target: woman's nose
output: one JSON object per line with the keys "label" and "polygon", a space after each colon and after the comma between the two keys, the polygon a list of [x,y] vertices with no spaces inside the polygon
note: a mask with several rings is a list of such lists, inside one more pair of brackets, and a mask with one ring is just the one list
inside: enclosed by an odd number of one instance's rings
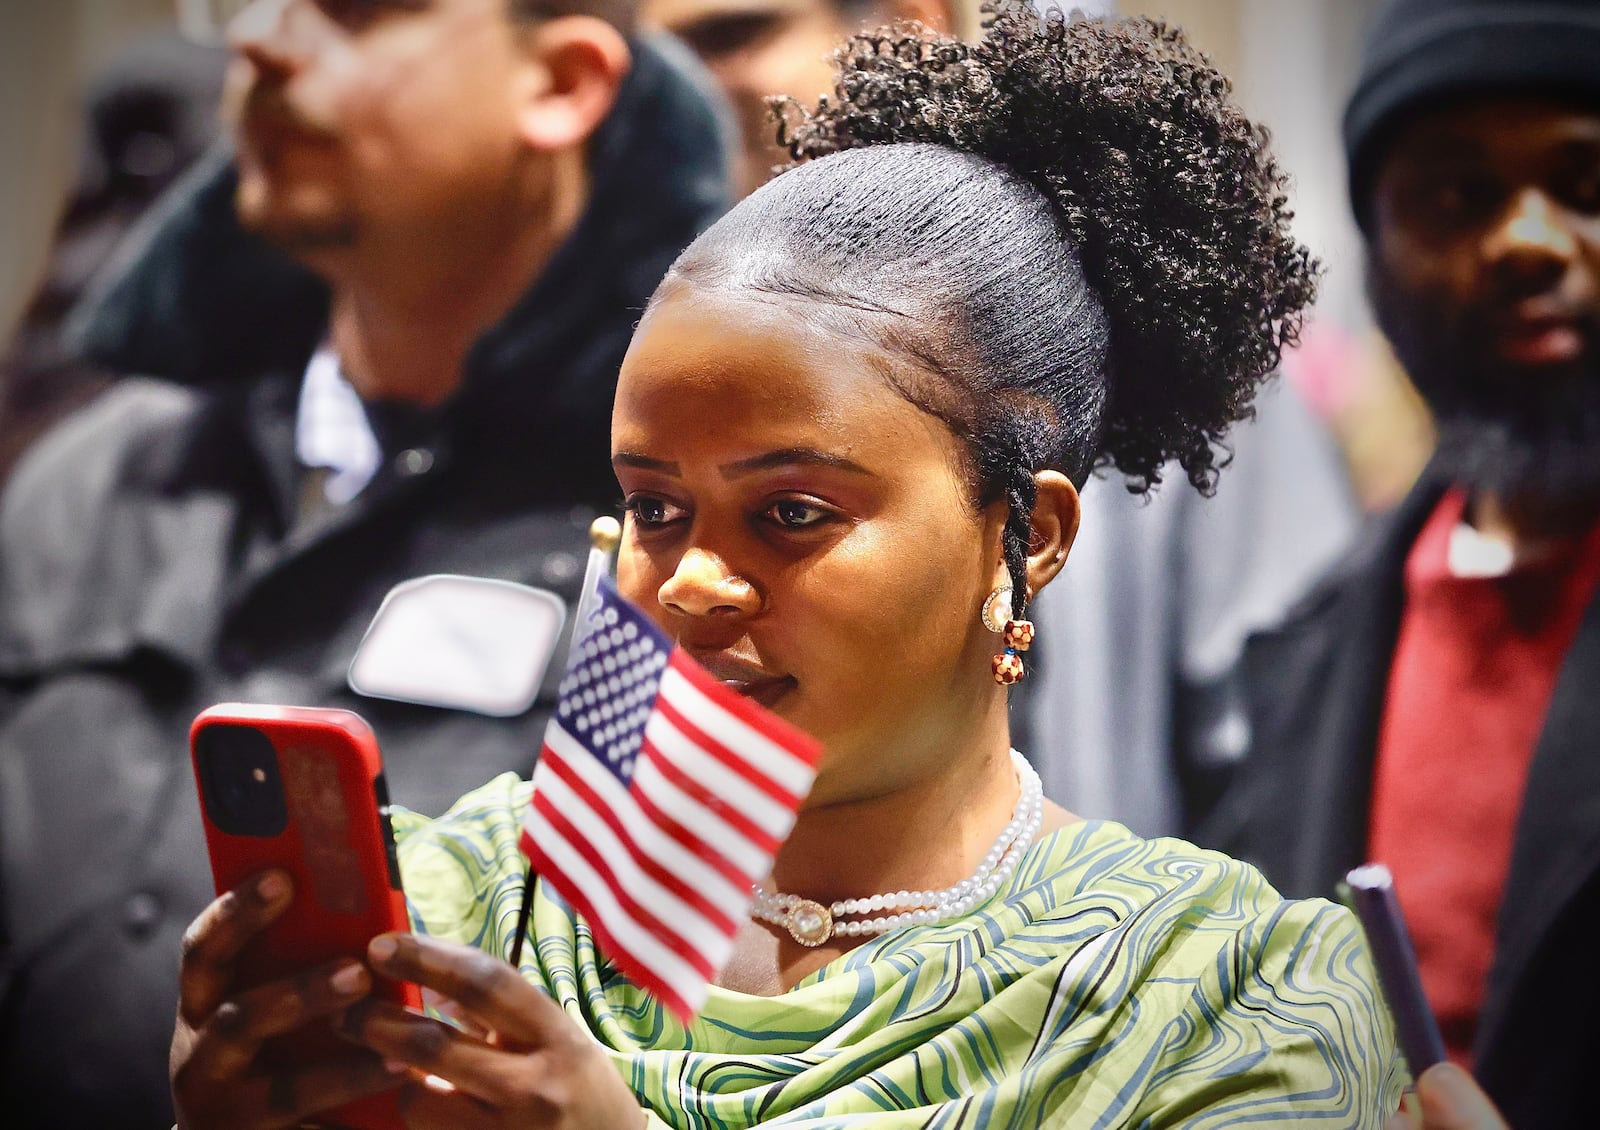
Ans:
{"label": "woman's nose", "polygon": [[689,549],[680,559],[674,572],[660,587],[658,598],[662,606],[680,615],[697,617],[718,616],[732,617],[751,614],[759,608],[759,596],[749,581],[731,572],[716,555],[697,549]]}

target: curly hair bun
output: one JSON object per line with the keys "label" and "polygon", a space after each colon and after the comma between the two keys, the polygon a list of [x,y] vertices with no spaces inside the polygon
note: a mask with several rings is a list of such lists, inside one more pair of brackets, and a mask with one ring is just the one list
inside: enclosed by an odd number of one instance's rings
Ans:
{"label": "curly hair bun", "polygon": [[836,94],[806,113],[781,104],[779,136],[797,163],[847,149],[921,141],[973,154],[1003,167],[1043,192],[1105,310],[1110,328],[1109,387],[1096,461],[1115,465],[1138,491],[1159,481],[1163,465],[1175,459],[1198,488],[1210,491],[1218,468],[1217,446],[1232,423],[1248,417],[1256,389],[1278,366],[1283,348],[1296,340],[1303,312],[1314,299],[1317,268],[1308,251],[1292,237],[1282,174],[1268,151],[1266,134],[1232,102],[1230,84],[1178,29],[1145,18],[1110,21],[1051,11],[1041,19],[1024,0],[986,3],[985,36],[969,44],[909,25],[853,37],[837,54]]}

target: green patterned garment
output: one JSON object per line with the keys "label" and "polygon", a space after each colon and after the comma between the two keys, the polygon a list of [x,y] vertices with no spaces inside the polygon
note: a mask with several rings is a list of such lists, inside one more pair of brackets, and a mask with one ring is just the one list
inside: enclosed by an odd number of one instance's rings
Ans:
{"label": "green patterned garment", "polygon": [[[522,971],[599,1040],[659,1125],[677,1128],[794,1127],[945,1128],[1319,1126],[1376,1128],[1398,1107],[1405,1076],[1357,922],[1346,910],[1322,901],[1285,902],[1250,867],[1175,840],[1143,840],[1116,823],[1086,821],[1044,837],[1028,851],[1010,885],[971,915],[949,924],[904,927],[854,949],[779,997],[756,997],[713,987],[705,1011],[687,1028],[603,960],[584,922],[538,887]],[[471,793],[437,821],[397,812],[400,862],[416,930],[508,956],[523,886],[524,862],[517,841],[529,785],[508,774]]]}

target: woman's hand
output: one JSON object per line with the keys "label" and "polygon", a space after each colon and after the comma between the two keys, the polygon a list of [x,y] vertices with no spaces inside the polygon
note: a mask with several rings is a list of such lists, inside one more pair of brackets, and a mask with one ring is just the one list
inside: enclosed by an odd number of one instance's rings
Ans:
{"label": "woman's hand", "polygon": [[454,1014],[468,1022],[466,1031],[376,1000],[361,1003],[347,1015],[344,1031],[392,1063],[409,1065],[420,1078],[402,1095],[402,1108],[410,1128],[559,1128],[563,1130],[632,1130],[645,1124],[643,1110],[599,1045],[541,991],[526,981],[510,965],[478,949],[420,936],[387,934],[373,940],[367,954],[373,970],[386,976],[416,983],[455,1003]]}
{"label": "woman's hand", "polygon": [[1450,1063],[1441,1063],[1425,1071],[1417,1080],[1417,1093],[1422,1115],[1420,1126],[1405,1113],[1396,1114],[1387,1123],[1386,1130],[1508,1130],[1507,1125],[1488,1097],[1467,1072]]}
{"label": "woman's hand", "polygon": [[190,1130],[221,1126],[233,1130],[258,1130],[296,1125],[314,1114],[349,1101],[396,1087],[402,1080],[374,1054],[352,1046],[345,1055],[319,1057],[313,1065],[295,1068],[263,1065],[258,1059],[264,1041],[328,1019],[367,995],[371,986],[370,972],[358,962],[346,961],[306,971],[292,978],[239,992],[235,962],[244,945],[289,906],[292,893],[287,875],[277,871],[265,873],[213,901],[192,923],[184,936],[180,972],[180,1002],[168,1067],[180,1126]]}

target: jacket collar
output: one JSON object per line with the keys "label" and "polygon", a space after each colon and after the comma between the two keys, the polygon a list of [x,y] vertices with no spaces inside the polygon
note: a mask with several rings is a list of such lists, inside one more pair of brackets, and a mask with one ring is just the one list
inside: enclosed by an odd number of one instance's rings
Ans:
{"label": "jacket collar", "polygon": [[1196,836],[1201,841],[1235,853],[1262,867],[1280,890],[1292,897],[1331,896],[1347,869],[1363,861],[1375,750],[1391,655],[1397,638],[1404,596],[1403,567],[1412,543],[1448,484],[1427,471],[1392,514],[1375,522],[1350,557],[1292,610],[1281,625],[1251,636],[1242,659],[1250,702],[1251,752],[1230,789]]}
{"label": "jacket collar", "polygon": [[[1300,897],[1329,896],[1348,868],[1364,860],[1379,726],[1403,609],[1405,561],[1448,483],[1430,470],[1339,571],[1320,586],[1277,628],[1252,638],[1246,654],[1252,709],[1252,752],[1236,787],[1198,838],[1261,863],[1284,894]],[[1600,604],[1592,598],[1573,646],[1564,660],[1525,785],[1491,973],[1475,1045],[1478,1076],[1518,1123],[1543,1124],[1526,1110],[1552,1075],[1564,1087],[1579,1028],[1587,1035],[1589,1018],[1551,1004],[1551,984],[1565,984],[1570,971],[1551,956],[1554,938],[1565,956],[1592,941],[1595,891],[1600,890],[1600,758],[1594,757],[1600,714],[1593,687],[1600,668]]]}
{"label": "jacket collar", "polygon": [[1517,822],[1511,862],[1498,923],[1496,946],[1475,1049],[1480,1077],[1498,1089],[1517,1090],[1523,1051],[1504,1038],[1508,1031],[1527,1025],[1541,1027],[1552,1005],[1546,992],[1529,992],[1526,983],[1531,973],[1546,971],[1551,959],[1538,956],[1553,934],[1578,932],[1580,945],[1592,945],[1591,927],[1575,927],[1570,920],[1575,906],[1587,898],[1590,908],[1582,912],[1594,919],[1593,901],[1600,889],[1600,739],[1600,703],[1595,696],[1596,679],[1600,677],[1600,596],[1591,597],[1572,646],[1563,660],[1530,766]]}

